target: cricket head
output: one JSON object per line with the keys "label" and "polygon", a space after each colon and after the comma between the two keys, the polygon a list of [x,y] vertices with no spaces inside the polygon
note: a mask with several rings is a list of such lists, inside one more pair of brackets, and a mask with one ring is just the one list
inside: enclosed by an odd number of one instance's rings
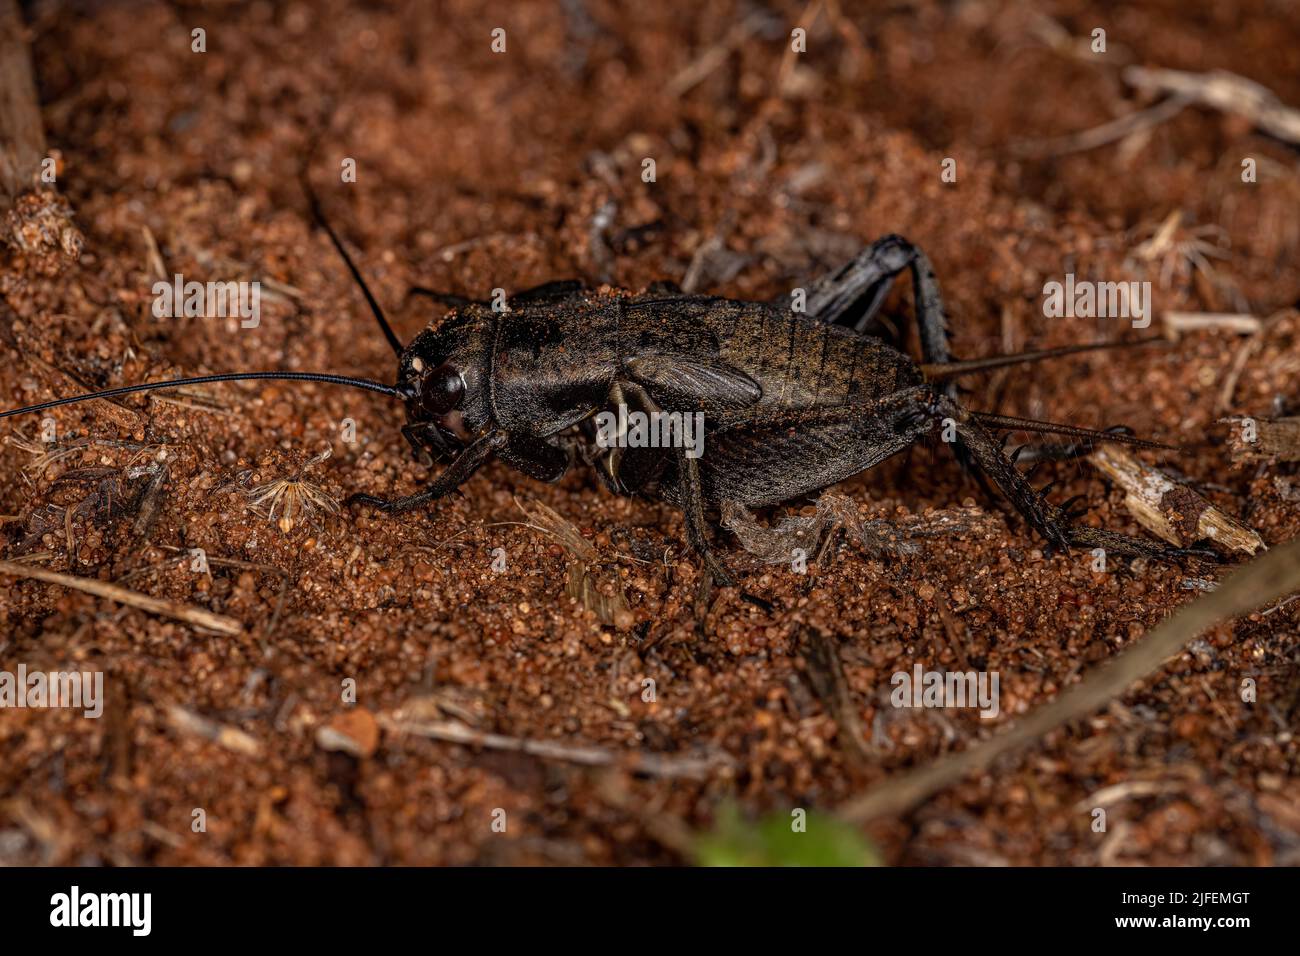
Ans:
{"label": "cricket head", "polygon": [[492,423],[490,404],[490,359],[492,352],[492,323],[472,313],[450,317],[438,326],[425,329],[402,351],[399,362],[397,387],[406,403],[408,422],[412,424],[432,423],[434,427],[421,430],[428,450],[437,457],[448,457],[483,433]]}

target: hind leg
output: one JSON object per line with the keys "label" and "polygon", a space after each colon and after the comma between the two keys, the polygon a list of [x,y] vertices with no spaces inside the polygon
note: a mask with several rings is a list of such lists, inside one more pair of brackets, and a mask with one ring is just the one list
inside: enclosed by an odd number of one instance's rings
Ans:
{"label": "hind leg", "polygon": [[1170,559],[1204,552],[1169,547],[1154,541],[1074,525],[1070,512],[1047,501],[1015,466],[991,432],[954,401],[928,385],[900,391],[870,404],[771,413],[739,412],[725,418],[707,435],[702,486],[708,502],[733,501],[751,506],[776,504],[814,492],[872,467],[919,440],[947,419],[952,419],[961,446],[967,449],[974,467],[988,478],[1053,549],[1068,550],[1069,546],[1102,547],[1115,554]]}
{"label": "hind leg", "polygon": [[974,463],[998,488],[1027,522],[1047,541],[1050,549],[1068,550],[1070,546],[1104,549],[1114,554],[1170,560],[1192,555],[1212,558],[1214,553],[1196,549],[1173,548],[1156,541],[1132,537],[1114,532],[1080,526],[1073,523],[1074,514],[1047,501],[1045,496],[1031,486],[1027,477],[1018,470],[1012,457],[1004,452],[1000,443],[989,430],[951,399],[944,397],[937,401],[938,414],[953,421],[963,447],[968,450]]}
{"label": "hind leg", "polygon": [[[951,363],[953,359],[948,340],[948,321],[937,278],[928,257],[915,245],[899,235],[890,235],[876,241],[843,266],[815,280],[808,289],[807,310],[809,315],[821,322],[844,325],[864,333],[880,308],[894,281],[905,270],[911,270],[914,312],[924,364]],[[983,475],[973,467],[970,455],[960,443],[955,450],[957,459],[964,471],[972,475],[988,498],[995,498]],[[944,395],[954,400],[959,396],[956,380],[938,386]]]}
{"label": "hind leg", "polygon": [[860,333],[864,332],[878,311],[897,276],[906,269],[910,269],[913,282],[914,308],[924,363],[948,362],[952,360],[947,338],[947,319],[936,276],[928,259],[920,249],[901,236],[890,235],[876,241],[843,266],[815,280],[808,289],[807,314],[818,321],[848,326]]}

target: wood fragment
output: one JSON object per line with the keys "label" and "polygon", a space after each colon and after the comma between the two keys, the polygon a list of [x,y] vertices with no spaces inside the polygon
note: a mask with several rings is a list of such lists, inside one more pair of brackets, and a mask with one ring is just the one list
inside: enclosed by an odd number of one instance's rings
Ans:
{"label": "wood fragment", "polygon": [[7,800],[0,800],[0,812],[28,830],[42,849],[41,865],[56,864],[62,860],[74,841],[72,834],[60,829],[54,820],[38,811],[23,797],[15,797]]}
{"label": "wood fragment", "polygon": [[181,732],[190,734],[212,742],[230,751],[253,757],[261,756],[261,745],[258,740],[240,729],[207,718],[177,705],[172,705],[167,710],[167,717],[172,726]]}
{"label": "wood fragment", "polygon": [[1293,144],[1300,145],[1300,112],[1283,104],[1270,89],[1226,70],[1199,73],[1135,66],[1124,69],[1123,78],[1129,85],[1159,94],[1168,94],[1166,98],[1146,108],[1132,112],[1096,127],[1058,137],[1015,144],[1010,149],[1012,155],[1029,158],[1044,158],[1091,150],[1150,130],[1171,119],[1189,106],[1201,105],[1243,117],[1263,131]]}
{"label": "wood fragment", "polygon": [[1238,313],[1209,313],[1169,311],[1163,315],[1165,328],[1170,338],[1176,338],[1183,332],[1210,330],[1221,330],[1243,335],[1256,335],[1263,330],[1263,321],[1255,316]]}
{"label": "wood fragment", "polygon": [[55,160],[47,151],[25,25],[16,0],[0,0],[0,242],[28,257],[30,266],[47,275],[56,274],[78,258],[85,239],[72,221],[71,207],[42,175],[44,163]]}
{"label": "wood fragment", "polygon": [[1131,798],[1155,796],[1178,791],[1182,788],[1174,782],[1162,780],[1131,780],[1096,790],[1075,804],[1074,810],[1079,813],[1086,813],[1097,807],[1107,807]]}
{"label": "wood fragment", "polygon": [[[101,412],[115,424],[131,433],[142,432],[147,422],[146,418],[139,413],[113,400],[99,398],[88,403],[89,407]],[[59,376],[66,382],[70,382],[80,392],[95,392],[95,387],[83,379],[48,362],[31,352],[24,352],[24,358],[33,365],[49,373]],[[54,394],[59,395],[57,389]]]}
{"label": "wood fragment", "polygon": [[724,64],[733,51],[742,45],[762,24],[763,15],[752,14],[733,26],[721,41],[709,47],[675,75],[667,84],[666,93],[671,99],[679,98],[691,90]]}
{"label": "wood fragment", "polygon": [[[291,576],[288,571],[272,565],[216,556],[209,554],[205,557],[211,566],[232,568],[257,572],[264,572],[278,575],[281,581],[272,615],[263,631],[260,639],[264,645],[269,641],[275,630],[287,600]],[[163,544],[163,549],[180,553],[178,557],[182,560],[188,559],[190,550]],[[161,569],[159,565],[153,569],[141,569],[145,571]]]}
{"label": "wood fragment", "polygon": [[149,268],[156,279],[165,281],[170,279],[165,266],[159,247],[152,231],[147,225],[142,225],[141,228],[146,247],[146,259]]}
{"label": "wood fragment", "polygon": [[1208,539],[1228,550],[1252,554],[1265,547],[1263,540],[1257,533],[1223,512],[1191,488],[1174,482],[1158,470],[1140,461],[1127,451],[1113,446],[1102,446],[1089,455],[1089,461],[1124,491],[1126,507],[1144,527],[1175,546],[1187,547],[1198,541]]}
{"label": "wood fragment", "polygon": [[151,820],[143,820],[140,825],[140,832],[152,838],[173,848],[184,848],[185,842],[180,836]]}
{"label": "wood fragment", "polygon": [[380,716],[379,720],[384,729],[399,734],[409,734],[439,741],[495,750],[515,752],[594,767],[614,767],[655,777],[704,779],[718,771],[735,767],[731,756],[721,752],[687,755],[658,754],[641,751],[620,751],[588,745],[574,745],[553,741],[529,739],[476,730],[454,721],[418,721],[405,719],[395,714]]}
{"label": "wood fragment", "polygon": [[1262,461],[1278,461],[1291,462],[1300,461],[1300,417],[1290,417],[1273,419],[1253,418],[1246,416],[1230,416],[1217,421],[1232,425],[1229,442],[1229,452],[1235,462]]}
{"label": "wood fragment", "polygon": [[21,193],[40,185],[40,166],[46,155],[46,146],[30,54],[27,45],[26,30],[17,3],[12,0],[0,0],[0,201],[0,213],[8,208]]}
{"label": "wood fragment", "polygon": [[1084,679],[1004,732],[959,753],[948,755],[926,766],[892,778],[841,806],[838,813],[850,822],[861,823],[880,817],[901,814],[938,792],[991,765],[997,758],[1025,749],[1065,723],[1097,711],[1141,679],[1153,673],[1200,634],[1219,623],[1233,619],[1300,589],[1300,540],[1293,540],[1246,564],[1225,579],[1217,589],[1184,606],[1114,658],[1086,675]]}
{"label": "wood fragment", "polygon": [[605,802],[639,821],[649,835],[663,845],[688,860],[695,859],[697,839],[694,832],[687,823],[675,815],[663,811],[630,791],[625,782],[616,771],[606,769],[595,774],[596,790]]}
{"label": "wood fragment", "polygon": [[181,621],[202,629],[229,636],[239,636],[242,632],[242,624],[237,620],[192,606],[148,596],[105,581],[66,574],[7,560],[0,560],[0,573],[56,584],[115,601],[151,613]]}
{"label": "wood fragment", "polygon": [[1254,335],[1246,339],[1237,349],[1222,382],[1216,404],[1216,411],[1226,411],[1233,406],[1237,387],[1246,365],[1259,349],[1262,343],[1262,335]]}

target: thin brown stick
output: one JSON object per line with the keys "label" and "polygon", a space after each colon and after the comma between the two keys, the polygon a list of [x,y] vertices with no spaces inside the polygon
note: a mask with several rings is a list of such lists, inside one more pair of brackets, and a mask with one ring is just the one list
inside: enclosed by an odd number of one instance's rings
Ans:
{"label": "thin brown stick", "polygon": [[1180,333],[1185,332],[1207,330],[1221,330],[1243,335],[1256,335],[1263,329],[1263,321],[1255,316],[1237,313],[1215,313],[1170,311],[1165,313],[1163,317],[1166,330],[1171,338],[1178,338]]}
{"label": "thin brown stick", "polygon": [[1300,589],[1300,540],[1294,540],[1273,550],[1238,569],[1215,590],[1186,605],[1130,647],[1010,729],[963,752],[946,756],[924,767],[893,778],[843,805],[839,812],[845,819],[860,823],[879,817],[903,813],[936,793],[989,766],[995,759],[1028,747],[1067,722],[1096,711],[1144,677],[1150,675],[1204,631]]}
{"label": "thin brown stick", "polygon": [[1190,97],[1174,96],[1145,109],[1130,113],[1096,127],[1048,139],[1027,141],[1012,145],[1009,149],[1012,155],[1027,158],[1047,158],[1091,150],[1125,138],[1136,132],[1152,128],[1173,118],[1192,102]]}
{"label": "thin brown stick", "polygon": [[1227,411],[1232,407],[1239,382],[1247,364],[1262,345],[1262,336],[1252,335],[1239,345],[1224,377],[1216,404],[1216,411]]}
{"label": "thin brown stick", "polygon": [[167,718],[169,723],[179,731],[209,740],[230,751],[253,757],[261,756],[261,744],[256,738],[235,727],[218,722],[177,705],[173,705],[167,708]]}
{"label": "thin brown stick", "polygon": [[163,496],[163,490],[169,478],[169,470],[164,460],[159,460],[154,464],[155,469],[141,495],[137,513],[130,532],[136,541],[147,541],[160,512]]}
{"label": "thin brown stick", "polygon": [[389,731],[423,737],[444,742],[521,753],[593,767],[615,767],[656,777],[673,778],[706,778],[717,770],[731,767],[734,763],[728,755],[719,753],[696,756],[680,756],[631,751],[619,751],[588,745],[572,745],[555,741],[535,740],[479,731],[454,721],[419,721],[381,715],[380,723]]}
{"label": "thin brown stick", "polygon": [[761,16],[751,15],[733,26],[720,42],[708,48],[672,78],[666,88],[667,95],[672,98],[679,98],[691,90],[724,64],[733,51],[742,45],[755,31],[761,24]]}
{"label": "thin brown stick", "polygon": [[[263,642],[270,639],[277,625],[286,602],[291,576],[286,570],[272,565],[210,555],[206,555],[209,565],[276,574],[280,576],[281,582],[272,615],[265,628],[261,638]],[[165,544],[164,549],[184,552],[188,550]]]}
{"label": "thin brown stick", "polygon": [[26,29],[16,0],[0,0],[0,244],[12,247],[53,275],[78,258],[85,239],[72,221],[72,208],[53,188],[53,177],[43,177],[44,167],[55,158],[48,154]]}
{"label": "thin brown stick", "polygon": [[1202,73],[1130,65],[1122,74],[1124,81],[1130,85],[1144,90],[1160,92],[1221,111],[1243,117],[1264,132],[1295,145],[1300,145],[1300,111],[1285,105],[1270,89],[1234,73],[1220,70]]}
{"label": "thin brown stick", "polygon": [[1258,330],[1247,338],[1238,348],[1225,375],[1216,406],[1218,411],[1226,412],[1232,408],[1239,381],[1245,370],[1246,366],[1262,346],[1265,335],[1276,323],[1285,317],[1295,314],[1295,310],[1287,308],[1277,311],[1260,321]]}
{"label": "thin brown stick", "polygon": [[230,636],[239,636],[243,630],[240,621],[191,606],[142,594],[108,582],[66,574],[7,560],[0,560],[0,573],[9,574],[22,578],[35,579],[103,597],[147,612],[181,621],[202,629]]}

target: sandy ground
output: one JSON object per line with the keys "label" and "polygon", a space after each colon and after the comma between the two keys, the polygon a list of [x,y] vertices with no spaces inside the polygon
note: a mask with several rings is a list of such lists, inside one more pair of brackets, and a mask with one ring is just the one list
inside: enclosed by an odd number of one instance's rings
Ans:
{"label": "sandy ground", "polygon": [[[1130,331],[1115,319],[1045,319],[1041,287],[1065,274],[1153,283],[1155,311],[1245,312],[1271,320],[1256,338],[1200,331],[1161,349],[1101,354],[970,380],[971,407],[1102,427],[1118,423],[1188,448],[1183,455],[1141,453],[1277,544],[1300,531],[1300,481],[1292,465],[1234,466],[1226,450],[1225,413],[1267,416],[1300,404],[1300,173],[1294,151],[1238,118],[1202,108],[1094,151],[1027,158],[1019,147],[1089,128],[1149,104],[1121,81],[1126,64],[1236,71],[1300,107],[1300,18],[1291,4],[1077,3],[732,4],[620,5],[575,0],[561,4],[363,3],[33,5],[28,12],[46,130],[86,244],[79,261],[56,270],[9,250],[0,269],[0,404],[11,407],[89,388],[229,370],[324,370],[392,380],[394,359],[296,186],[302,161],[404,341],[443,311],[404,292],[417,284],[477,297],[571,276],[634,290],[665,277],[738,298],[774,296],[839,263],[880,234],[903,233],[927,251],[942,281],[960,357],[1121,337]],[[706,829],[729,801],[749,816],[801,807],[827,811],[871,785],[987,736],[1115,654],[1238,562],[1093,566],[1089,554],[1042,556],[1042,542],[963,474],[937,441],[836,487],[873,520],[964,518],[966,531],[877,557],[841,540],[801,576],[721,543],[742,584],[698,603],[699,569],[672,508],[612,497],[582,470],[549,487],[492,463],[453,498],[401,520],[329,506],[285,520],[257,490],[342,502],[351,492],[409,494],[428,478],[399,435],[400,409],[382,397],[317,385],[232,384],[76,406],[53,413],[64,456],[42,458],[37,417],[6,421],[0,468],[5,557],[130,588],[239,621],[233,637],[38,581],[0,577],[0,666],[104,671],[108,701],[98,721],[67,710],[0,712],[0,862],[139,864],[642,864],[691,860],[682,833]],[[889,864],[1298,864],[1297,603],[1216,629],[1108,709],[1051,736],[1030,753],[865,831]],[[889,676],[915,666],[1000,673],[1002,714],[892,708]],[[153,282],[172,274],[263,283],[263,321],[153,318]],[[551,507],[598,549],[593,579],[624,591],[630,615],[609,626],[567,592],[572,557],[515,504]],[[1055,501],[1086,494],[1089,524],[1142,534],[1117,491],[1079,460],[1043,467]],[[428,739],[398,727],[402,720],[585,749],[614,767]],[[811,626],[837,647],[861,736],[854,742],[831,713],[805,636]],[[885,314],[905,327],[912,300],[903,280]],[[808,29],[806,54],[786,53],[797,25]],[[1242,158],[1257,159],[1258,182],[1241,182]],[[1090,52],[1093,28],[1107,29],[1107,53]],[[344,158],[356,160],[356,183],[338,182]],[[191,548],[204,549],[209,573],[191,569]],[[193,28],[206,29],[206,53],[191,52]],[[1245,677],[1257,681],[1258,701],[1240,700]]]}

